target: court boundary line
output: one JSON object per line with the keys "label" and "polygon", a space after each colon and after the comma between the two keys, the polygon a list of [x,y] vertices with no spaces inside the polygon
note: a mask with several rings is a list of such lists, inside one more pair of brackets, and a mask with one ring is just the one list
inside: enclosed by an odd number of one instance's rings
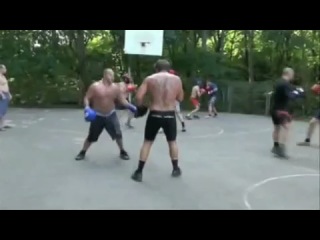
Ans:
{"label": "court boundary line", "polygon": [[216,133],[212,134],[201,135],[192,137],[190,137],[188,138],[195,139],[208,138],[212,138],[217,137],[223,134],[226,136],[239,136],[246,135],[257,134],[272,131],[272,129],[270,128],[265,128],[260,130],[252,131],[248,131],[234,132],[226,133],[224,129],[220,127],[219,126],[220,131]]}
{"label": "court boundary line", "polygon": [[[224,129],[220,127],[218,127],[218,132],[210,134],[199,135],[197,136],[184,137],[184,139],[193,139],[212,138],[217,137],[222,135],[223,134],[229,136],[236,136],[247,135],[256,134],[264,132],[268,132],[272,130],[271,128],[261,129],[263,130],[251,131],[247,131],[230,133],[226,133]],[[62,129],[57,129],[49,128],[51,129],[42,128],[41,129],[49,131],[54,133],[59,132],[63,133],[80,134],[82,135],[85,134],[85,130],[84,132],[74,130]],[[144,134],[141,132],[133,131],[129,129],[128,130],[124,129],[121,131],[126,132],[130,132],[136,134]]]}
{"label": "court boundary line", "polygon": [[220,127],[218,127],[218,129],[219,131],[215,133],[202,135],[194,136],[186,137],[186,139],[200,139],[205,138],[203,139],[209,138],[213,138],[218,137],[225,133],[224,129]]}
{"label": "court boundary line", "polygon": [[249,200],[249,195],[262,186],[270,182],[286,179],[304,177],[319,177],[320,175],[319,173],[306,173],[302,174],[295,174],[285,175],[267,178],[263,180],[257,182],[249,186],[244,192],[243,197],[243,201],[245,206],[247,210],[254,210]]}

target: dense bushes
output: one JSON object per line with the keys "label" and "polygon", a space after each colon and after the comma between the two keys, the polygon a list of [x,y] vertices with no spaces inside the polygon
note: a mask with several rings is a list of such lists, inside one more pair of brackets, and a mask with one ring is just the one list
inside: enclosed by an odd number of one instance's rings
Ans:
{"label": "dense bushes", "polygon": [[[242,30],[166,30],[164,42],[164,57],[170,59],[174,67],[180,74],[189,92],[194,78],[200,76],[204,78],[210,77],[218,83],[220,91],[218,104],[219,110],[252,114],[265,114],[265,92],[272,90],[274,80],[278,78],[282,68],[286,66],[291,66],[296,69],[299,82],[308,89],[318,78],[320,67],[320,30],[280,30],[274,31]],[[84,91],[91,82],[100,78],[104,67],[114,68],[119,75],[126,71],[130,64],[132,74],[136,82],[140,83],[144,77],[153,71],[152,67],[154,62],[158,57],[126,56],[123,52],[124,30],[41,30],[37,31],[25,30],[0,30],[0,48],[1,52],[0,61],[7,65],[10,84],[14,97],[14,104],[30,106],[47,106],[69,104],[77,105],[81,101]],[[309,95],[305,102],[296,103],[294,107],[298,114],[311,114],[318,105],[316,98]],[[190,107],[187,100],[184,107]]]}

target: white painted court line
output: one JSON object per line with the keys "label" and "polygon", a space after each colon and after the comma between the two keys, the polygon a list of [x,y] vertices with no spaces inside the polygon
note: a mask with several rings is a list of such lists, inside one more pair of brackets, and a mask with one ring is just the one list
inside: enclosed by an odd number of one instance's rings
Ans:
{"label": "white painted court line", "polygon": [[71,121],[71,119],[65,118],[61,118],[60,121],[65,121],[63,122]]}
{"label": "white painted court line", "polygon": [[264,128],[266,129],[262,129],[253,131],[242,131],[231,133],[226,133],[226,135],[237,136],[247,135],[256,134],[267,132],[269,132],[273,130],[270,128]]}
{"label": "white painted court line", "polygon": [[249,195],[257,189],[262,186],[270,182],[285,179],[295,178],[302,177],[319,177],[319,173],[317,174],[313,174],[309,173],[311,174],[302,174],[286,175],[275,177],[268,178],[264,180],[258,182],[252,185],[246,189],[243,195],[243,200],[245,205],[248,210],[253,210],[253,209],[249,201]]}
{"label": "white painted court line", "polygon": [[210,138],[218,137],[219,136],[223,134],[224,134],[225,131],[223,130],[225,129],[219,128],[219,131],[216,133],[209,134],[196,136],[189,137],[189,138],[194,139]]}
{"label": "white painted court line", "polygon": [[53,146],[44,144],[40,144],[36,143],[37,144],[33,144],[34,147],[41,150],[46,150],[46,151],[54,149],[53,148]]}
{"label": "white painted court line", "polygon": [[232,132],[226,133],[224,129],[220,127],[219,128],[219,132],[215,133],[202,135],[196,136],[186,137],[186,139],[200,139],[213,138],[223,135],[228,137],[228,136],[232,137],[233,136],[237,136],[250,135],[262,133],[272,131],[272,129],[270,128],[263,129],[254,131],[250,131]]}

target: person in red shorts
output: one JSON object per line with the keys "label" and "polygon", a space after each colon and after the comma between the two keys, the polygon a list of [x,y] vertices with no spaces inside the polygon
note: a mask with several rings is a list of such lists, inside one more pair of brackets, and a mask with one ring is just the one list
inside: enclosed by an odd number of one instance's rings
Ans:
{"label": "person in red shorts", "polygon": [[194,106],[194,110],[192,110],[188,115],[187,113],[186,119],[190,120],[193,118],[197,119],[200,117],[194,114],[200,110],[200,102],[199,100],[201,96],[205,93],[205,90],[203,89],[201,89],[202,82],[200,81],[198,81],[196,85],[192,88],[190,99],[193,106]]}

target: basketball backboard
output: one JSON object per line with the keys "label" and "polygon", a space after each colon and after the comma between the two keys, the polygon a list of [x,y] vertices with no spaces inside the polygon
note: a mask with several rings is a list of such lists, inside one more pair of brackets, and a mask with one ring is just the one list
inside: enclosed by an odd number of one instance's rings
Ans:
{"label": "basketball backboard", "polygon": [[127,54],[138,55],[161,56],[162,56],[163,50],[163,44],[164,30],[125,30],[125,41],[124,52]]}

